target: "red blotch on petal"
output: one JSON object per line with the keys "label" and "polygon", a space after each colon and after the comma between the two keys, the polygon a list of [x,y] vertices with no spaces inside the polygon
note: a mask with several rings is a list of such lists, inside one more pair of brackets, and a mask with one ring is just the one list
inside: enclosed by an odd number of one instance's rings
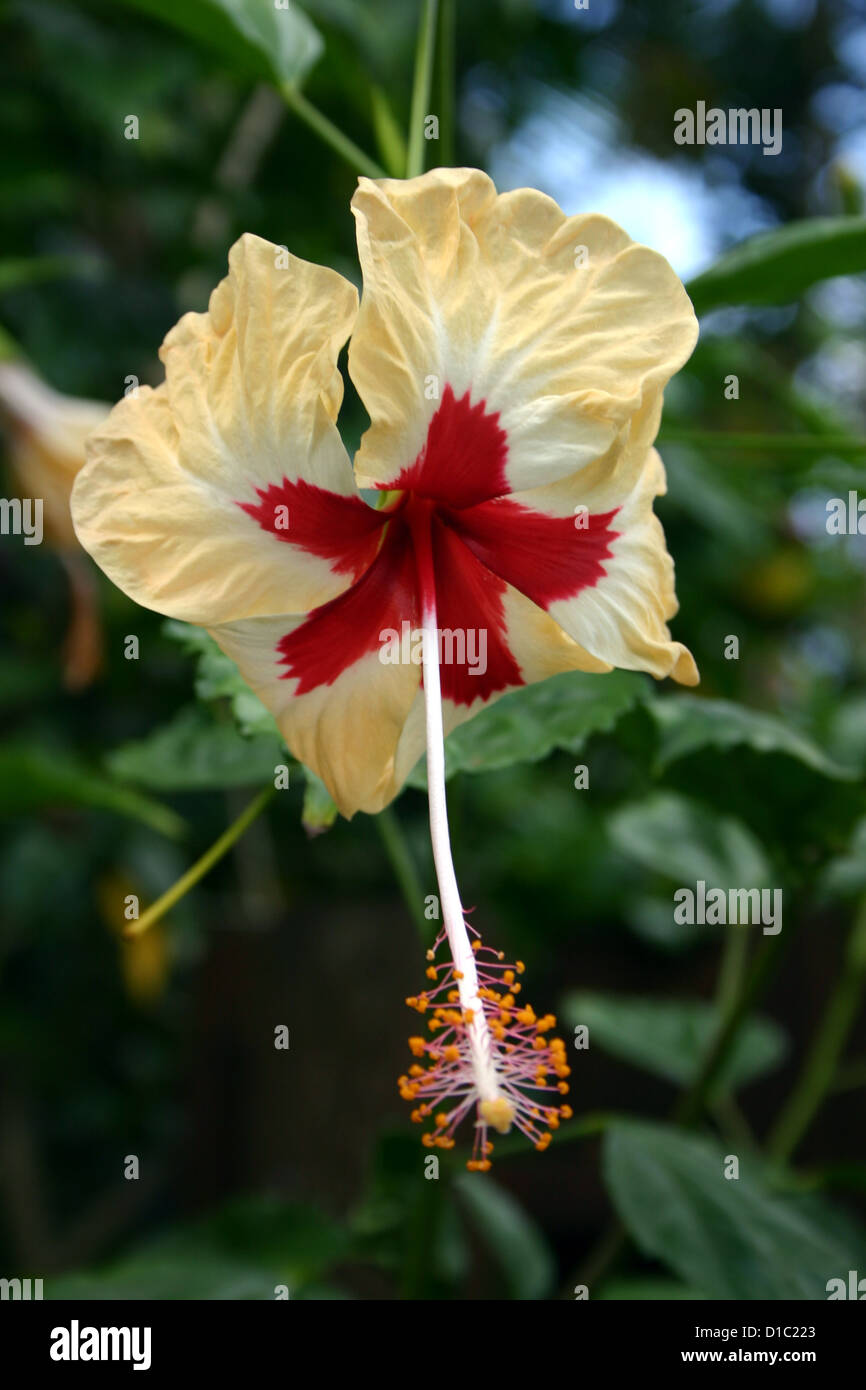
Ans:
{"label": "red blotch on petal", "polygon": [[382,630],[393,629],[400,633],[402,621],[409,621],[414,629],[419,623],[416,570],[408,529],[401,521],[390,524],[378,555],[361,579],[343,594],[314,610],[302,624],[278,643],[281,664],[286,667],[283,679],[298,678],[297,695],[305,694],[321,685],[331,685],[350,667],[372,652],[382,650]]}
{"label": "red blotch on petal", "polygon": [[[603,562],[613,554],[609,546],[619,533],[610,528],[617,510],[582,516],[551,517],[506,497],[448,515],[448,523],[477,558],[494,573],[545,609],[556,600],[572,598],[585,588],[592,587],[607,574]],[[576,525],[577,520],[585,522],[585,527]]]}
{"label": "red blotch on petal", "polygon": [[499,425],[499,413],[488,413],[484,399],[472,406],[469,391],[457,400],[450,385],[446,385],[441,402],[429,425],[425,444],[415,461],[389,484],[389,488],[411,491],[455,509],[465,508],[510,491],[505,471],[507,457],[507,437]]}
{"label": "red blotch on petal", "polygon": [[291,482],[284,478],[281,484],[271,484],[265,489],[256,489],[260,500],[258,504],[238,503],[239,507],[278,539],[330,561],[335,573],[348,573],[356,580],[375,558],[386,516],[368,506],[357,495],[344,496],[302,480]]}
{"label": "red blotch on petal", "polygon": [[[508,646],[503,601],[506,585],[477,559],[450,529],[434,516],[432,523],[432,550],[440,644],[443,660],[440,670],[442,696],[460,705],[470,705],[478,699],[488,700],[493,694],[525,684],[520,670]],[[449,651],[459,653],[461,634],[467,659],[460,663],[448,660]],[[478,656],[484,652],[484,671]]]}

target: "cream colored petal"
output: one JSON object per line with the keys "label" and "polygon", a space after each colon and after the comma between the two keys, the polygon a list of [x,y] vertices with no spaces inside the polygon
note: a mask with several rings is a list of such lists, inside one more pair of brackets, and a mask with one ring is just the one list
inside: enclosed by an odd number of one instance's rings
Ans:
{"label": "cream colored petal", "polygon": [[[357,291],[335,272],[300,260],[259,237],[244,235],[230,250],[228,275],[212,293],[208,313],[185,315],[167,336],[161,351],[167,380],[155,390],[143,387],[117,404],[105,426],[88,440],[87,463],[74,486],[73,513],[78,539],[119,587],[141,604],[185,621],[206,625],[254,616],[305,611],[335,596],[351,582],[352,573],[336,570],[334,555],[314,553],[292,540],[292,501],[282,537],[242,510],[241,504],[259,505],[261,491],[283,484],[309,484],[345,499],[355,496],[351,468],[335,423],[343,388],[335,360],[355,320]],[[320,527],[326,548],[330,529]]]}
{"label": "cream colored petal", "polygon": [[22,495],[43,501],[43,524],[46,537],[57,546],[77,546],[70,511],[70,496],[75,477],[84,464],[84,443],[89,434],[104,422],[111,408],[108,403],[66,396],[53,390],[21,361],[0,362],[0,412],[9,441],[9,458]]}
{"label": "cream colored petal", "polygon": [[[665,470],[655,448],[644,453],[639,467],[635,467],[635,448],[623,450],[618,467],[607,475],[601,469],[590,469],[554,486],[521,494],[514,500],[552,515],[571,516],[576,505],[586,506],[591,514],[618,509],[610,524],[617,537],[610,543],[611,556],[603,561],[604,576],[593,587],[583,589],[576,597],[552,602],[547,610],[563,629],[595,656],[618,668],[647,671],[657,678],[670,677],[686,685],[698,684],[699,674],[689,649],[672,639],[666,622],[677,613],[673,561],[667,550],[663,529],[653,510],[654,499],[666,491]],[[580,531],[575,532],[575,544],[579,544]],[[625,482],[631,486],[624,495]]]}
{"label": "cream colored petal", "polygon": [[349,818],[358,811],[377,813],[397,794],[403,781],[397,777],[395,758],[398,743],[421,679],[419,665],[383,664],[374,651],[351,665],[331,683],[298,695],[298,680],[285,678],[285,667],[280,663],[279,642],[298,627],[303,619],[261,618],[209,629],[221,648],[236,662],[245,680],[273,714],[291,752],[322,779],[342,814]]}
{"label": "cream colored petal", "polygon": [[408,181],[362,179],[353,201],[364,280],[362,303],[350,350],[350,372],[372,419],[355,463],[361,484],[387,486],[417,458],[446,387],[495,413],[507,437],[507,481],[512,491],[548,484],[574,473],[611,449],[626,424],[689,357],[697,337],[696,319],[682,284],[662,256],[634,243],[611,220],[595,215],[567,217],[547,196],[527,188],[498,196],[488,176],[472,169],[438,170]]}

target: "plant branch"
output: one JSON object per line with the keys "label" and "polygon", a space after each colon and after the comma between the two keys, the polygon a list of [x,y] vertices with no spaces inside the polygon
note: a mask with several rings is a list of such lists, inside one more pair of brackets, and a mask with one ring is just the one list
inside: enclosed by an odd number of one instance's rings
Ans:
{"label": "plant branch", "polygon": [[439,129],[440,137],[439,154],[441,166],[450,166],[454,164],[455,154],[455,127],[456,123],[455,94],[456,61],[455,46],[455,0],[440,0],[438,44],[439,86]]}
{"label": "plant branch", "polygon": [[866,898],[860,904],[848,943],[843,968],[799,1077],[773,1129],[768,1144],[770,1155],[780,1163],[788,1160],[805,1134],[833,1084],[839,1061],[861,1004],[866,978]]}
{"label": "plant branch", "polygon": [[432,937],[431,924],[423,915],[424,891],[402,829],[393,809],[389,806],[375,816],[376,826],[409,913],[417,927],[423,943],[428,946]]}
{"label": "plant branch", "polygon": [[364,152],[327,117],[310,102],[297,87],[289,83],[283,83],[279,89],[287,105],[297,116],[358,173],[374,179],[386,178],[385,170]]}
{"label": "plant branch", "polygon": [[429,106],[435,45],[437,10],[437,0],[425,0],[418,37],[408,140],[407,177],[414,177],[423,173],[425,161],[424,120],[429,111]]}
{"label": "plant branch", "polygon": [[781,951],[785,933],[780,933],[766,941],[755,957],[737,997],[730,1006],[718,1033],[690,1087],[682,1094],[673,1112],[673,1122],[685,1126],[693,1124],[703,1112],[709,1095],[735,1043],[740,1027],[768,982],[777,958]]}
{"label": "plant branch", "polygon": [[266,806],[274,793],[274,787],[268,786],[254,798],[237,818],[203,855],[136,921],[130,923],[124,930],[124,937],[129,938],[138,937],[158,921],[204,877],[238,840]]}

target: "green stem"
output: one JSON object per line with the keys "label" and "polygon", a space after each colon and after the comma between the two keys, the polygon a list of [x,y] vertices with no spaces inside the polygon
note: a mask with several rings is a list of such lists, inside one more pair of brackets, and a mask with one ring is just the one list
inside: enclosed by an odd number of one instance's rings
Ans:
{"label": "green stem", "polygon": [[424,916],[424,891],[404,835],[393,809],[389,806],[375,816],[376,825],[408,910],[417,927],[423,943],[428,946],[433,936],[430,923]]}
{"label": "green stem", "polygon": [[414,177],[424,172],[425,156],[424,120],[429,111],[429,104],[434,56],[437,9],[437,0],[424,0],[424,4],[417,46],[408,142],[407,177]]}
{"label": "green stem", "polygon": [[274,787],[268,786],[260,793],[190,869],[134,922],[127,926],[124,933],[125,937],[138,937],[158,921],[206,875],[210,870],[229,850],[258,816],[274,794]]}
{"label": "green stem", "polygon": [[592,1298],[596,1289],[606,1275],[610,1273],[628,1244],[628,1232],[617,1217],[604,1231],[583,1262],[568,1281],[564,1296],[572,1298],[574,1287],[584,1285]]}
{"label": "green stem", "polygon": [[771,1156],[781,1162],[788,1160],[805,1134],[833,1083],[838,1063],[859,1010],[866,981],[866,898],[860,904],[849,941],[843,968],[799,1078],[773,1129],[768,1145]]}
{"label": "green stem", "polygon": [[415,1184],[416,1195],[414,1204],[406,1223],[402,1285],[402,1297],[407,1300],[422,1300],[430,1294],[434,1275],[431,1253],[435,1248],[444,1210],[445,1189],[448,1185],[446,1171],[442,1180],[426,1180]]}
{"label": "green stem", "polygon": [[279,89],[288,107],[334,150],[358,173],[374,179],[386,178],[385,170],[366,154],[304,96],[302,92],[291,83],[282,83]]}
{"label": "green stem", "polygon": [[686,1126],[694,1123],[703,1112],[709,1095],[733,1047],[741,1026],[767,983],[786,936],[791,937],[793,928],[788,928],[787,932],[782,932],[766,941],[757,953],[738,995],[730,1005],[720,1028],[692,1084],[681,1096],[674,1110],[673,1117],[675,1123]]}
{"label": "green stem", "polygon": [[439,74],[439,128],[440,134],[439,161],[442,166],[454,165],[455,153],[455,78],[456,64],[455,41],[455,0],[441,0],[439,18],[438,52]]}
{"label": "green stem", "polygon": [[780,434],[744,433],[728,431],[706,431],[668,425],[663,429],[661,441],[690,443],[702,447],[736,448],[744,450],[773,453],[850,454],[866,456],[866,440],[847,435],[825,434]]}
{"label": "green stem", "polygon": [[729,928],[718,976],[716,996],[717,1006],[721,1019],[725,1018],[734,1006],[742,987],[748,955],[748,938],[746,928],[733,923]]}
{"label": "green stem", "polygon": [[854,1089],[858,1089],[866,1085],[866,1061],[860,1059],[840,1068],[833,1083],[832,1089],[835,1093],[839,1093]]}
{"label": "green stem", "polygon": [[723,1095],[713,1105],[713,1115],[727,1142],[728,1138],[742,1150],[746,1150],[756,1153],[760,1148],[746,1118],[732,1095]]}

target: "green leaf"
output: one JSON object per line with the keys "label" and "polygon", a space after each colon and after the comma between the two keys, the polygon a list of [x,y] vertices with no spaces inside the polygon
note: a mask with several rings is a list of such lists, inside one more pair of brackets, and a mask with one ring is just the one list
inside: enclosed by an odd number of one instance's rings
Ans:
{"label": "green leaf", "polygon": [[[783,455],[790,465],[807,464],[830,455],[866,456],[866,439],[850,435],[765,433],[749,433],[724,430],[711,431],[671,426],[666,428],[659,441],[662,448],[670,443],[688,444],[700,449],[717,448],[727,452],[730,463],[737,451]],[[712,512],[704,512],[702,520],[708,525],[712,524]],[[693,508],[694,504],[689,498],[688,505]]]}
{"label": "green leaf", "polygon": [[859,819],[854,828],[848,850],[843,854],[836,856],[824,867],[819,880],[820,891],[832,897],[847,897],[866,892],[866,817]]}
{"label": "green leaf", "polygon": [[66,255],[59,254],[18,258],[0,258],[0,293],[49,280],[82,275],[92,275],[99,270],[100,262],[94,257]]}
{"label": "green leaf", "polygon": [[841,701],[831,713],[831,724],[829,732],[829,751],[836,759],[848,761],[862,773],[866,771],[866,693],[852,695]]}
{"label": "green leaf", "polygon": [[330,829],[339,814],[338,809],[324,784],[312,771],[304,767],[306,783],[305,787],[302,812],[302,824],[308,835],[312,837],[320,834]]}
{"label": "green leaf", "polygon": [[[561,1011],[570,1028],[582,1023],[588,1026],[590,1047],[598,1044],[604,1051],[679,1085],[686,1085],[695,1078],[719,1027],[720,1013],[714,1005],[705,1001],[657,999],[601,995],[582,992],[566,996]],[[778,1067],[787,1050],[787,1039],[782,1029],[769,1018],[754,1016],[744,1022],[719,1079],[713,1097],[733,1091]]]}
{"label": "green leaf", "polygon": [[209,1250],[194,1249],[183,1251],[171,1248],[136,1255],[103,1270],[68,1274],[45,1281],[45,1297],[50,1300],[122,1301],[131,1300],[190,1300],[223,1301],[273,1300],[275,1284],[281,1282],[257,1269]]}
{"label": "green leaf", "polygon": [[301,84],[323,51],[323,42],[319,33],[294,0],[285,8],[278,8],[272,0],[125,0],[125,3],[172,25],[220,52],[237,69],[254,76],[294,86]]}
{"label": "green leaf", "polygon": [[45,1281],[48,1299],[274,1300],[276,1285],[287,1284],[290,1295],[322,1276],[345,1255],[349,1244],[347,1233],[309,1206],[288,1204],[273,1198],[236,1198],[221,1211],[155,1239],[126,1258],[95,1272],[74,1273]]}
{"label": "green leaf", "polygon": [[[730,372],[760,385],[763,400],[767,399],[780,409],[782,419],[792,424],[796,421],[814,434],[834,436],[843,435],[851,428],[851,418],[837,402],[792,376],[789,370],[767,347],[739,336],[715,335],[701,338],[689,362],[689,374],[695,372],[706,382],[722,379]],[[666,411],[666,424],[672,424],[672,416]]]}
{"label": "green leaf", "polygon": [[740,820],[715,812],[703,804],[674,792],[659,790],[637,802],[625,805],[610,816],[606,826],[615,845],[651,872],[663,874],[680,886],[704,880],[708,888],[758,888],[771,886],[771,869],[760,842]]}
{"label": "green leaf", "polygon": [[453,1296],[456,1283],[465,1275],[469,1260],[465,1239],[453,1202],[444,1198],[451,1185],[422,1179],[423,1161],[416,1136],[403,1131],[382,1134],[376,1145],[371,1168],[360,1204],[353,1213],[351,1224],[357,1255],[402,1279],[405,1293],[408,1283],[437,1297]]}
{"label": "green leaf", "polygon": [[275,766],[286,761],[286,751],[279,737],[267,733],[245,738],[232,723],[215,723],[203,709],[193,706],[182,710],[170,721],[139,741],[128,743],[112,751],[106,758],[107,766],[114,776],[154,789],[170,791],[201,790],[256,785],[273,779]]}
{"label": "green leaf", "polygon": [[691,281],[686,287],[698,315],[722,305],[739,304],[779,304],[797,298],[812,285],[827,278],[866,271],[866,217],[845,216],[804,220],[750,238],[725,254],[714,265]]}
{"label": "green leaf", "polygon": [[461,1202],[471,1216],[482,1240],[498,1263],[506,1280],[512,1298],[520,1300],[536,1300],[545,1298],[553,1286],[556,1265],[543,1234],[511,1195],[485,1175],[462,1173],[453,1181]]}
{"label": "green leaf", "polygon": [[825,1300],[828,1279],[847,1276],[848,1269],[866,1267],[866,1240],[861,1229],[850,1220],[846,1231],[838,1211],[812,1196],[785,1194],[773,1189],[759,1159],[740,1154],[738,1179],[725,1178],[726,1150],[711,1140],[664,1125],[619,1119],[609,1126],[603,1145],[603,1168],[606,1185],[619,1215],[643,1252],[668,1265],[682,1280],[710,1298],[726,1300]]}
{"label": "green leaf", "polygon": [[209,633],[204,629],[170,619],[162,626],[163,633],[171,639],[180,643],[186,651],[198,658],[194,690],[200,699],[208,701],[227,698],[241,732],[246,735],[267,734],[280,738],[274,718],[244,681],[235,663],[223,653]]}
{"label": "green leaf", "polygon": [[179,839],[185,832],[185,823],[171,809],[88,768],[67,753],[17,745],[0,746],[0,816],[26,814],[33,811],[60,806],[84,806],[113,812],[139,821],[167,836]]}
{"label": "green leaf", "polygon": [[271,1196],[235,1198],[219,1211],[194,1224],[191,1230],[192,1237],[212,1243],[221,1250],[250,1262],[264,1263],[293,1282],[301,1283],[321,1276],[346,1254],[349,1242],[348,1234],[329,1217],[305,1203],[290,1203]]}
{"label": "green leaf", "polygon": [[[565,673],[506,695],[450,734],[446,741],[446,769],[449,777],[460,771],[483,772],[506,767],[518,762],[535,762],[547,757],[554,748],[577,753],[592,734],[611,730],[621,716],[643,697],[647,688],[644,676],[619,670],[606,674]],[[426,775],[423,759],[409,777],[409,785],[426,788]]]}
{"label": "green leaf", "polygon": [[696,936],[694,924],[676,921],[672,911],[671,897],[651,892],[644,884],[639,892],[626,892],[623,902],[623,915],[629,929],[656,949],[671,954],[680,953],[703,943],[703,938]]}
{"label": "green leaf", "polygon": [[678,431],[670,448],[666,447],[664,456],[670,482],[670,492],[677,506],[703,531],[711,530],[714,536],[725,541],[727,555],[743,551],[757,551],[769,545],[772,535],[771,520],[772,512],[754,495],[756,491],[752,477],[748,491],[737,486],[738,478],[728,469],[710,468],[694,448],[683,448]]}
{"label": "green leaf", "polygon": [[857,780],[860,768],[845,766],[832,758],[807,736],[773,715],[723,700],[711,700],[692,695],[676,695],[649,700],[648,708],[660,731],[660,742],[657,757],[660,772],[676,761],[708,745],[724,751],[742,744],[760,752],[782,754],[794,758],[822,775],[838,780]]}

